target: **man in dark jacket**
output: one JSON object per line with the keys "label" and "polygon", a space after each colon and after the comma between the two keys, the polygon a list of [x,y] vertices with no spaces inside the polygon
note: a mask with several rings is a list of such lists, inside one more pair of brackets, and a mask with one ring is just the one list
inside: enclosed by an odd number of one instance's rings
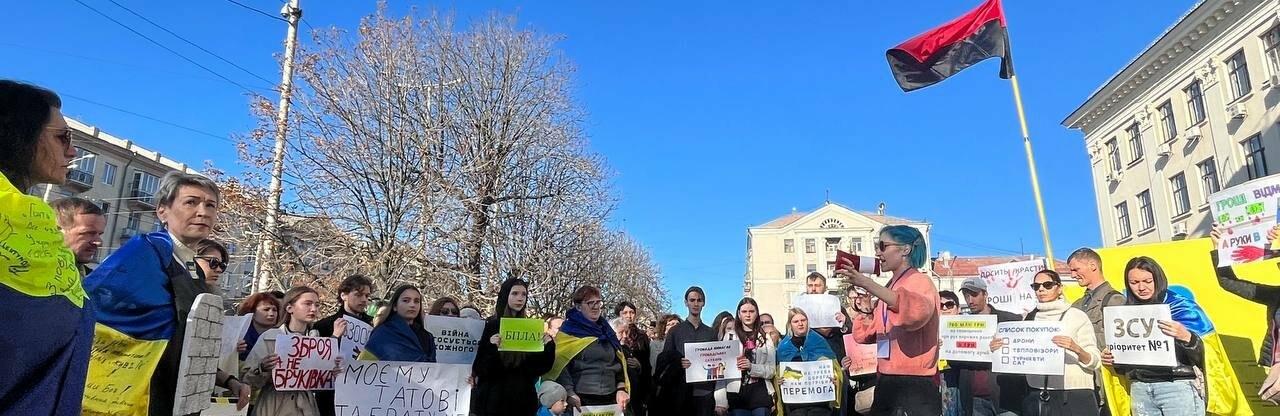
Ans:
{"label": "man in dark jacket", "polygon": [[[959,377],[959,391],[963,415],[978,415],[987,416],[1017,414],[1021,411],[1022,402],[1028,391],[1024,375],[1012,374],[992,374],[990,363],[950,361],[952,367],[957,369]],[[1017,314],[997,309],[988,302],[987,283],[980,277],[965,279],[961,286],[961,291],[969,307],[969,315],[995,315],[998,322],[1022,321],[1023,317]]]}
{"label": "man in dark jacket", "polygon": [[[706,294],[700,287],[692,286],[685,293],[685,303],[689,311],[688,317],[673,328],[668,334],[662,355],[666,355],[674,360],[676,356],[680,357],[680,366],[687,369],[688,360],[684,356],[684,348],[686,343],[709,342],[716,341],[716,335],[713,330],[702,322],[700,316],[706,301]],[[681,396],[682,408],[678,415],[701,416],[710,416],[714,415],[715,400],[713,394],[715,387],[714,381],[692,383],[683,383],[683,377],[680,382],[687,385]],[[660,355],[659,360],[661,368],[664,363]]]}
{"label": "man in dark jacket", "polygon": [[[338,290],[338,309],[335,313],[316,322],[314,327],[322,337],[333,337],[335,322],[345,316],[349,316],[367,324],[371,323],[372,317],[365,313],[373,286],[372,282],[368,277],[356,274],[345,278],[340,284]],[[315,391],[315,397],[322,415],[329,416],[335,415],[334,391]]]}

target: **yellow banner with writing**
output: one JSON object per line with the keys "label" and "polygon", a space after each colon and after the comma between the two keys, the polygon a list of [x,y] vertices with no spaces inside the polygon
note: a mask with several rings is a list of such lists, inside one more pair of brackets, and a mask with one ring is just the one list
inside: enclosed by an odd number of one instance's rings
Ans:
{"label": "yellow banner with writing", "polygon": [[0,173],[0,283],[26,295],[34,297],[64,296],[78,307],[82,307],[86,295],[81,283],[81,278],[76,268],[74,256],[66,246],[56,223],[53,210],[40,199],[20,192]]}
{"label": "yellow banner with writing", "polygon": [[89,366],[83,402],[83,415],[144,415],[148,413],[150,381],[167,344],[167,340],[146,341],[137,339],[101,324],[97,324]]}

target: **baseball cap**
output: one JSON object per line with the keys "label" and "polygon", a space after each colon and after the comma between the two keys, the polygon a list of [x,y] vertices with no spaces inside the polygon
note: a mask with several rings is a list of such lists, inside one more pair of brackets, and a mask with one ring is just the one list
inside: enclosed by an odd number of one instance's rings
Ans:
{"label": "baseball cap", "polygon": [[978,277],[972,277],[963,281],[961,285],[961,291],[965,290],[973,292],[983,291],[984,293],[987,289],[987,285],[984,280]]}

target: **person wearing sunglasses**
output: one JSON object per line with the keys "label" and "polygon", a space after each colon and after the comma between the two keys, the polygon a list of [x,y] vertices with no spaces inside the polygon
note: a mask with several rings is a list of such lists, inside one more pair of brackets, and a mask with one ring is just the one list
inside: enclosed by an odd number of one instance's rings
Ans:
{"label": "person wearing sunglasses", "polygon": [[197,243],[193,248],[196,253],[194,259],[199,271],[203,278],[211,293],[217,294],[221,293],[218,283],[220,276],[227,268],[229,257],[226,248],[221,244],[213,240],[206,238]]}
{"label": "person wearing sunglasses", "polygon": [[760,317],[762,331],[768,336],[775,346],[781,341],[782,335],[777,329],[772,315],[764,312]]}
{"label": "person wearing sunglasses", "polygon": [[882,270],[892,273],[893,277],[883,287],[871,277],[860,273],[851,261],[843,258],[835,271],[853,285],[863,288],[878,299],[870,315],[859,314],[853,318],[853,339],[860,343],[876,343],[879,376],[870,415],[935,416],[941,414],[941,395],[933,380],[937,370],[939,327],[938,309],[939,297],[932,279],[921,271],[928,259],[928,251],[921,231],[909,226],[894,225],[883,228],[876,244],[876,257],[882,261]]}
{"label": "person wearing sunglasses", "polygon": [[80,414],[88,363],[87,353],[94,338],[94,325],[73,252],[65,245],[52,209],[39,198],[25,194],[26,189],[39,184],[61,184],[65,182],[70,160],[75,156],[66,122],[60,111],[62,103],[57,94],[41,87],[8,80],[0,80],[0,170],[0,229],[0,239],[5,247],[24,252],[22,256],[0,255],[0,315],[6,334],[0,337],[0,349],[9,352],[0,371],[0,414],[46,415]]}
{"label": "person wearing sunglasses", "polygon": [[460,317],[460,303],[452,297],[445,296],[439,298],[434,301],[428,311],[429,315],[437,316],[456,317]]}
{"label": "person wearing sunglasses", "polygon": [[[1095,415],[1100,412],[1096,395],[1095,374],[1100,367],[1101,357],[1091,320],[1084,311],[1072,307],[1063,300],[1061,279],[1058,273],[1052,270],[1041,270],[1035,276],[1031,287],[1035,292],[1038,302],[1037,307],[1026,316],[1026,321],[1059,322],[1063,323],[1063,334],[1052,337],[1053,344],[1064,349],[1064,374],[1059,376],[1025,375],[1026,380],[1031,389],[1023,400],[1022,416],[1075,415]],[[996,337],[991,343],[991,350],[995,351],[1004,345],[1002,338]]]}

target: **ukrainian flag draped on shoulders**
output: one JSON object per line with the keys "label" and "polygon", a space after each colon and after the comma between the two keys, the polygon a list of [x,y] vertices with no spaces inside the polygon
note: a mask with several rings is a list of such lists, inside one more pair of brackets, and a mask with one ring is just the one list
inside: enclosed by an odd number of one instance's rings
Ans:
{"label": "ukrainian flag draped on shoulders", "polygon": [[373,329],[364,349],[359,356],[359,360],[373,360],[415,362],[436,362],[434,345],[422,345],[422,340],[406,320],[393,314],[385,321]]}
{"label": "ukrainian flag draped on shoulders", "polygon": [[[1207,314],[1195,301],[1174,291],[1167,291],[1164,301],[1170,308],[1172,318],[1183,325],[1191,332],[1198,336],[1204,344],[1205,358],[1203,370],[1204,372],[1207,414],[1220,415],[1244,416],[1253,414],[1238,380],[1226,351]],[[1124,416],[1129,414],[1130,407],[1129,380],[1124,375],[1115,373],[1111,367],[1103,366],[1104,386],[1113,416]]]}
{"label": "ukrainian flag draped on shoulders", "polygon": [[[833,367],[837,386],[844,386],[844,374],[837,356],[823,337],[812,328],[805,334],[803,347],[798,347],[790,340],[793,335],[782,339],[778,346],[776,355],[779,365],[778,376],[775,380],[777,391],[781,392],[781,382],[788,372],[781,363],[798,359],[805,362],[826,360],[831,362]],[[843,401],[843,388],[836,388],[836,399],[831,405],[838,409]],[[780,392],[775,398],[775,402],[778,415],[782,415],[785,409]]]}
{"label": "ukrainian flag draped on shoulders", "polygon": [[605,341],[613,347],[620,362],[624,363],[622,369],[627,393],[631,392],[631,385],[629,376],[627,372],[626,359],[619,340],[612,327],[603,316],[593,322],[577,309],[570,309],[554,341],[556,352],[555,360],[550,371],[541,378],[548,380],[556,380],[568,365],[570,361],[592,344],[598,341]]}
{"label": "ukrainian flag draped on shoulders", "polygon": [[171,412],[185,317],[196,295],[208,291],[202,280],[194,278],[174,256],[174,240],[165,230],[134,237],[109,257],[85,279],[85,288],[95,305],[96,321],[94,345],[84,399],[84,415],[121,415],[164,414]]}
{"label": "ukrainian flag draped on shoulders", "polygon": [[0,338],[0,349],[4,355],[0,369],[0,414],[43,415],[77,415],[81,413],[81,402],[93,333],[93,317],[91,303],[87,301],[73,253],[65,246],[52,209],[40,199],[24,194],[0,172],[0,314],[6,334]]}

